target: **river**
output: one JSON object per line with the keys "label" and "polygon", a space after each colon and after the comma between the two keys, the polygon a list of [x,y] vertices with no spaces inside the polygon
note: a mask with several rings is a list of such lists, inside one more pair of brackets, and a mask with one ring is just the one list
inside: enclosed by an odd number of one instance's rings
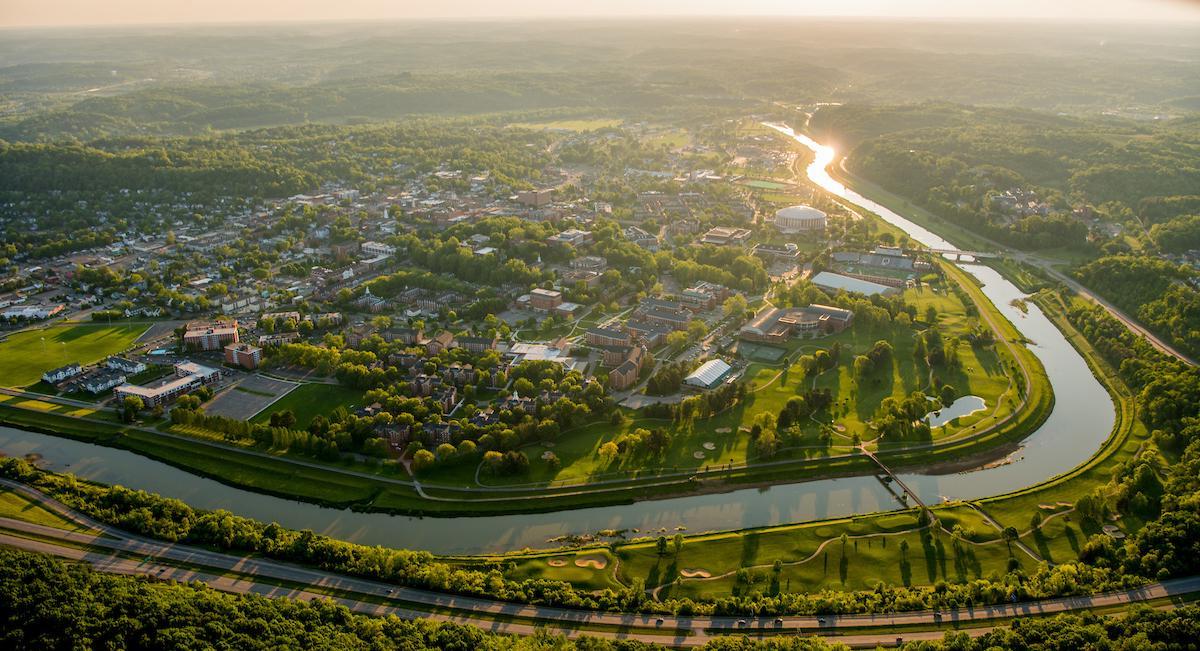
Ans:
{"label": "river", "polygon": [[[452,554],[491,553],[546,546],[548,539],[567,534],[584,534],[606,529],[637,529],[639,533],[674,532],[678,526],[689,532],[757,527],[893,509],[899,504],[873,476],[820,480],[762,488],[540,514],[446,518],[422,518],[350,512],[264,495],[227,486],[129,452],[0,426],[0,450],[9,455],[39,454],[45,467],[106,483],[141,489],[180,499],[201,509],[219,509],[297,529],[309,529],[345,540]],[[1115,412],[1111,399],[1072,346],[1034,304],[1025,313],[1012,304],[1025,295],[988,266],[960,264],[981,282],[985,294],[1031,343],[1029,347],[1045,365],[1056,399],[1052,413],[1005,465],[951,475],[904,474],[901,478],[929,504],[944,499],[974,499],[1019,489],[1071,470],[1097,451],[1114,426]],[[834,151],[782,127],[783,132],[814,150],[817,158],[807,171],[811,180],[832,193],[877,214],[930,248],[955,248],[935,234],[848,189],[829,176],[825,167],[834,159]]]}

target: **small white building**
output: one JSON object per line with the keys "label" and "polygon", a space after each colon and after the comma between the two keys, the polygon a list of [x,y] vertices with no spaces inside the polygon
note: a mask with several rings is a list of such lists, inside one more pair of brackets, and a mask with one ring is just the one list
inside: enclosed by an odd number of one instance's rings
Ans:
{"label": "small white building", "polygon": [[361,251],[366,254],[373,256],[391,256],[395,254],[397,249],[393,246],[378,242],[372,241],[362,242]]}
{"label": "small white building", "polygon": [[62,367],[45,372],[42,376],[43,381],[52,384],[56,384],[62,381],[78,375],[82,372],[81,366],[77,363],[73,363]]}
{"label": "small white building", "polygon": [[722,359],[713,359],[703,364],[684,379],[685,385],[701,389],[712,389],[721,383],[731,371],[732,367]]}

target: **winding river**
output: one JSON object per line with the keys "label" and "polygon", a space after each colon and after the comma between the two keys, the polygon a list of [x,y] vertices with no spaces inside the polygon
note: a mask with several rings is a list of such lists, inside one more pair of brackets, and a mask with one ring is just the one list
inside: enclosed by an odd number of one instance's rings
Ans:
{"label": "winding river", "polygon": [[[888,510],[899,507],[892,495],[872,476],[810,481],[794,484],[550,513],[478,517],[424,518],[358,513],[258,494],[202,478],[130,452],[0,426],[0,450],[9,455],[39,454],[45,467],[106,483],[147,490],[182,500],[201,509],[220,509],[298,529],[310,529],[346,540],[450,554],[490,553],[546,546],[548,539],[567,534],[584,534],[606,529],[637,529],[641,534],[681,528],[691,532],[755,527]],[[1057,400],[1045,424],[1026,439],[1005,465],[950,475],[905,474],[901,478],[929,504],[944,499],[974,499],[1019,489],[1068,471],[1086,461],[1100,447],[1114,426],[1115,412],[1111,399],[1078,353],[1034,304],[1025,313],[1011,304],[1026,295],[989,267],[962,263],[961,267],[981,281],[985,294],[1031,343],[1030,347],[1046,368]],[[772,126],[816,153],[808,178],[830,192],[876,214],[930,248],[954,248],[948,241],[841,185],[826,170],[836,152],[782,126]]]}

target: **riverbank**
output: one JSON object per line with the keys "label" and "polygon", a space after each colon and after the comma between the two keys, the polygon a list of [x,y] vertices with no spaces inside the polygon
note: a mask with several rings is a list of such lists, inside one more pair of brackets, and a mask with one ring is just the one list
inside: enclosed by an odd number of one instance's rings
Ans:
{"label": "riverbank", "polygon": [[[452,501],[439,505],[439,511],[457,517],[449,520],[417,520],[322,508],[198,482],[180,482],[178,472],[161,470],[152,462],[143,464],[119,455],[108,455],[112,461],[130,469],[113,480],[100,469],[93,476],[190,500],[203,500],[199,505],[210,509],[235,504],[249,515],[301,528],[314,528],[351,539],[443,551],[498,551],[545,546],[547,541],[609,529],[649,531],[716,531],[831,518],[893,509],[897,504],[894,494],[870,475],[796,483],[795,470],[780,465],[778,480],[783,483],[764,490],[754,487],[771,478],[767,468],[755,467],[745,471],[745,483],[729,487],[732,492],[705,489],[683,497],[639,501],[608,507],[585,506],[557,513],[502,516],[465,516]],[[943,494],[972,499],[1019,488],[1071,469],[1079,453],[1087,454],[1099,447],[1111,424],[1106,424],[1094,445],[1088,437],[1073,436],[1070,428],[1089,419],[1101,423],[1107,396],[1076,353],[1050,324],[1037,324],[1034,318],[1008,306],[1011,298],[1024,296],[997,276],[987,281],[987,289],[967,288],[990,296],[982,305],[1000,316],[995,323],[1019,333],[1014,322],[1024,322],[1023,328],[1034,328],[1040,355],[1052,355],[1058,383],[1071,388],[1072,414],[1065,417],[1044,405],[1050,416],[1024,444],[1042,447],[1045,452],[999,468],[959,475],[904,475],[904,482],[915,486],[925,500],[936,503]],[[393,500],[411,500],[411,495],[386,492],[362,498],[375,508],[395,506]],[[205,449],[207,464],[218,468],[229,449],[211,445]],[[922,467],[930,461],[929,449],[912,454],[913,467]],[[323,488],[320,480],[301,480],[296,483],[309,492]],[[638,492],[618,487],[625,497],[643,497]],[[1081,368],[1083,375],[1061,369],[1073,364]],[[77,450],[69,454],[94,455],[94,450]],[[290,478],[287,468],[278,469],[279,477]],[[906,459],[900,458],[897,464],[907,469]],[[542,499],[539,504],[553,506],[550,500]],[[1024,346],[1013,345],[1020,355]]]}

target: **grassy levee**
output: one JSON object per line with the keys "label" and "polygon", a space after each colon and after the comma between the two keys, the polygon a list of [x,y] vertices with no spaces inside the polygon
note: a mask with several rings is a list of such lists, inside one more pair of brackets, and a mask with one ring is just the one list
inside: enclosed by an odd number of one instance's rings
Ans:
{"label": "grassy levee", "polygon": [[[1083,465],[1059,476],[1029,488],[976,501],[1001,523],[1021,528],[1027,526],[1032,513],[1041,504],[1052,504],[1060,501],[1073,503],[1078,497],[1109,481],[1114,468],[1136,453],[1149,437],[1149,432],[1137,416],[1135,397],[1116,371],[1066,319],[1061,302],[1053,294],[1043,294],[1033,299],[1083,357],[1094,374],[1112,396],[1117,416],[1113,431],[1102,447]],[[1140,524],[1132,519],[1126,524]]]}
{"label": "grassy levee", "polygon": [[[897,585],[928,585],[940,580],[962,580],[1005,572],[1012,559],[1028,571],[1041,562],[1004,543],[998,530],[983,517],[984,512],[1003,526],[1015,526],[1023,543],[1048,562],[1062,562],[1075,559],[1087,536],[1097,532],[1094,527],[1071,520],[1071,505],[1081,495],[1108,481],[1113,468],[1135,454],[1149,434],[1136,418],[1131,392],[1084,338],[1066,322],[1060,308],[1043,295],[1038,304],[1078,350],[1114,398],[1118,412],[1116,424],[1104,446],[1084,465],[1034,486],[1011,493],[975,501],[933,507],[938,523],[931,539],[924,538],[914,509],[806,523],[686,536],[682,550],[659,555],[653,537],[614,547],[585,547],[576,554],[609,553],[621,562],[580,580],[577,568],[554,568],[547,563],[556,554],[512,555],[497,557],[514,565],[521,575],[567,580],[596,588],[613,580],[626,585],[634,578],[642,578],[659,598],[765,592],[772,590],[869,589],[877,580]],[[1035,512],[1043,513],[1044,523],[1038,531],[1030,523]],[[956,542],[951,534],[956,525],[966,532],[965,540]],[[1127,518],[1121,524],[1128,531],[1140,526],[1140,522]],[[780,573],[773,572],[775,560],[781,562]],[[675,532],[656,532],[669,537]]]}
{"label": "grassy levee", "polygon": [[60,529],[86,531],[87,528],[43,507],[20,493],[4,488],[0,488],[0,516]]}
{"label": "grassy levee", "polygon": [[[310,468],[311,459],[280,453],[265,458],[262,450],[251,450],[222,440],[222,436],[172,431],[196,437],[196,443],[118,425],[75,420],[56,414],[6,408],[0,412],[0,418],[14,425],[131,450],[222,483],[282,497],[355,510],[452,516],[457,515],[549,511],[624,503],[690,493],[730,491],[749,486],[875,473],[877,469],[869,459],[859,455],[830,456],[826,453],[774,462],[751,463],[702,473],[647,474],[591,485],[539,486],[517,491],[476,487],[469,492],[458,489],[470,482],[423,482],[425,493],[434,499],[424,499],[409,486],[394,482],[395,475],[360,463],[326,464],[328,469]],[[1015,363],[1008,355],[1019,355],[1030,375],[1025,407],[1018,411],[1012,403],[997,426],[990,415],[948,441],[905,442],[906,449],[881,448],[877,455],[896,469],[927,467],[932,463],[961,461],[966,457],[997,454],[999,448],[1031,433],[1047,416],[1054,400],[1038,358],[1018,344],[1000,355],[1000,359]],[[969,275],[946,264],[947,274],[963,287],[981,313],[987,313],[1003,339],[1020,342],[1020,334],[994,307]],[[971,434],[970,430],[994,424],[987,432]]]}

